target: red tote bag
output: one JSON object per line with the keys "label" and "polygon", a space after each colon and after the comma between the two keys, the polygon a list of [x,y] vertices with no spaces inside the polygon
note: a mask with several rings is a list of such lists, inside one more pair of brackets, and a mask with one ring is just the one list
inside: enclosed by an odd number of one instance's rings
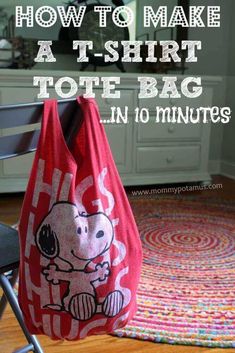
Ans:
{"label": "red tote bag", "polygon": [[142,258],[141,243],[132,212],[120,180],[100,118],[98,108],[94,100],[80,97],[76,100],[83,114],[83,123],[72,144],[72,148],[67,147],[60,122],[56,100],[45,100],[41,132],[33,166],[22,208],[19,229],[21,254],[19,280],[19,301],[27,327],[32,334],[44,334],[54,339],[78,340],[93,334],[111,333],[116,329],[124,326],[133,316],[136,310],[136,294]]}

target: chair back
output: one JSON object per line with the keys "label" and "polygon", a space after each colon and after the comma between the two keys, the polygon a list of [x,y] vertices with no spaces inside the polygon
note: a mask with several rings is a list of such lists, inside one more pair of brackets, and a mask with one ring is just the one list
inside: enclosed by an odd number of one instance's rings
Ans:
{"label": "chair back", "polygon": [[[43,111],[44,102],[33,103],[14,105],[0,106],[0,160],[17,156],[35,151],[37,146],[39,136],[41,119]],[[58,101],[58,108],[61,124],[68,147],[72,141],[74,135],[78,130],[82,123],[81,110],[76,100],[74,98],[69,100],[64,100]]]}

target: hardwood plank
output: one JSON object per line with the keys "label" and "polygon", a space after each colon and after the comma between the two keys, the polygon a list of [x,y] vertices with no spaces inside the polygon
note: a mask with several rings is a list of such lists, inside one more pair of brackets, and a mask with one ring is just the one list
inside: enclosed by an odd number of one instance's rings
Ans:
{"label": "hardwood plank", "polygon": [[[73,342],[53,341],[46,337],[42,336],[37,336],[45,352],[46,353],[73,353],[78,352],[85,353],[128,353],[196,353],[234,353],[235,349],[213,349],[189,346],[182,346],[162,344],[157,344],[133,339],[119,338],[107,335],[93,336],[77,342]],[[9,306],[6,311],[3,319],[0,323],[0,352],[5,353],[11,353],[18,348],[23,346],[25,344],[25,340],[14,316]]]}
{"label": "hardwood plank", "polygon": [[[38,337],[45,353],[72,353],[76,352],[87,353],[133,353],[208,353],[235,353],[235,349],[212,349],[201,347],[158,344],[132,339],[119,338],[106,335],[100,336],[93,336],[77,342],[71,342],[53,341],[46,337],[42,336]],[[0,353],[11,353],[18,348],[23,346],[26,342],[17,322],[9,306],[8,306],[0,325]],[[0,195],[0,217],[2,221],[8,224],[13,224],[17,222],[23,197],[22,193],[13,195]],[[214,197],[231,199],[235,199],[235,181],[222,177],[214,177],[213,183],[223,183],[223,189],[217,190],[210,190],[197,193],[204,197]]]}

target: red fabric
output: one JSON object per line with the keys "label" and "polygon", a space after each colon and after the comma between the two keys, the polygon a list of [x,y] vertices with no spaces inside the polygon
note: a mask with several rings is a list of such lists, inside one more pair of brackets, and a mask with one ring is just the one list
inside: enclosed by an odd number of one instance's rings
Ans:
{"label": "red fabric", "polygon": [[71,150],[67,147],[63,134],[58,114],[57,100],[49,100],[45,102],[40,139],[22,209],[19,229],[21,254],[19,288],[19,301],[28,330],[34,334],[45,334],[55,339],[77,340],[93,334],[99,334],[110,332],[125,325],[133,316],[136,310],[136,293],[142,258],[141,245],[136,225],[116,168],[99,115],[98,108],[94,100],[79,97],[78,102],[84,118],[82,126],[73,142]]}

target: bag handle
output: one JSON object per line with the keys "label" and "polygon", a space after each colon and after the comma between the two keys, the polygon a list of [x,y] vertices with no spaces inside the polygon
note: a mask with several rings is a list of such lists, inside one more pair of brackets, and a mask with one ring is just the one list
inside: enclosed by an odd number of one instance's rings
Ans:
{"label": "bag handle", "polygon": [[100,155],[99,156],[100,145],[102,144],[103,149],[108,155],[112,155],[105,131],[104,126],[101,121],[100,116],[99,109],[96,100],[92,98],[85,98],[81,96],[76,99],[78,103],[81,108],[83,117],[83,125],[85,132],[85,139],[87,142],[86,147],[87,151],[87,155],[92,159],[93,164],[96,164],[96,160],[100,163],[99,159]]}
{"label": "bag handle", "polygon": [[[71,151],[70,147],[73,147],[74,144],[78,146],[84,145],[83,152],[81,156],[81,160],[89,161],[93,167],[99,169],[102,164],[101,157],[99,153],[102,143],[102,149],[107,155],[111,155],[109,144],[105,133],[103,124],[100,121],[100,117],[98,107],[96,101],[91,98],[85,98],[82,96],[76,98],[77,106],[77,110],[78,114],[73,114],[74,118],[72,119],[79,119],[79,126],[76,124],[71,124],[71,113],[68,117],[68,131],[64,133],[68,135],[69,141],[69,145],[66,143],[60,120],[58,104],[57,99],[52,99],[44,101],[44,109],[40,136],[38,148],[40,154],[43,149],[45,155],[45,147],[48,152],[51,152],[49,157],[46,151],[47,159],[50,157],[53,159],[61,152],[66,154],[66,159],[73,163],[77,164]],[[76,153],[80,153],[78,149]]]}

